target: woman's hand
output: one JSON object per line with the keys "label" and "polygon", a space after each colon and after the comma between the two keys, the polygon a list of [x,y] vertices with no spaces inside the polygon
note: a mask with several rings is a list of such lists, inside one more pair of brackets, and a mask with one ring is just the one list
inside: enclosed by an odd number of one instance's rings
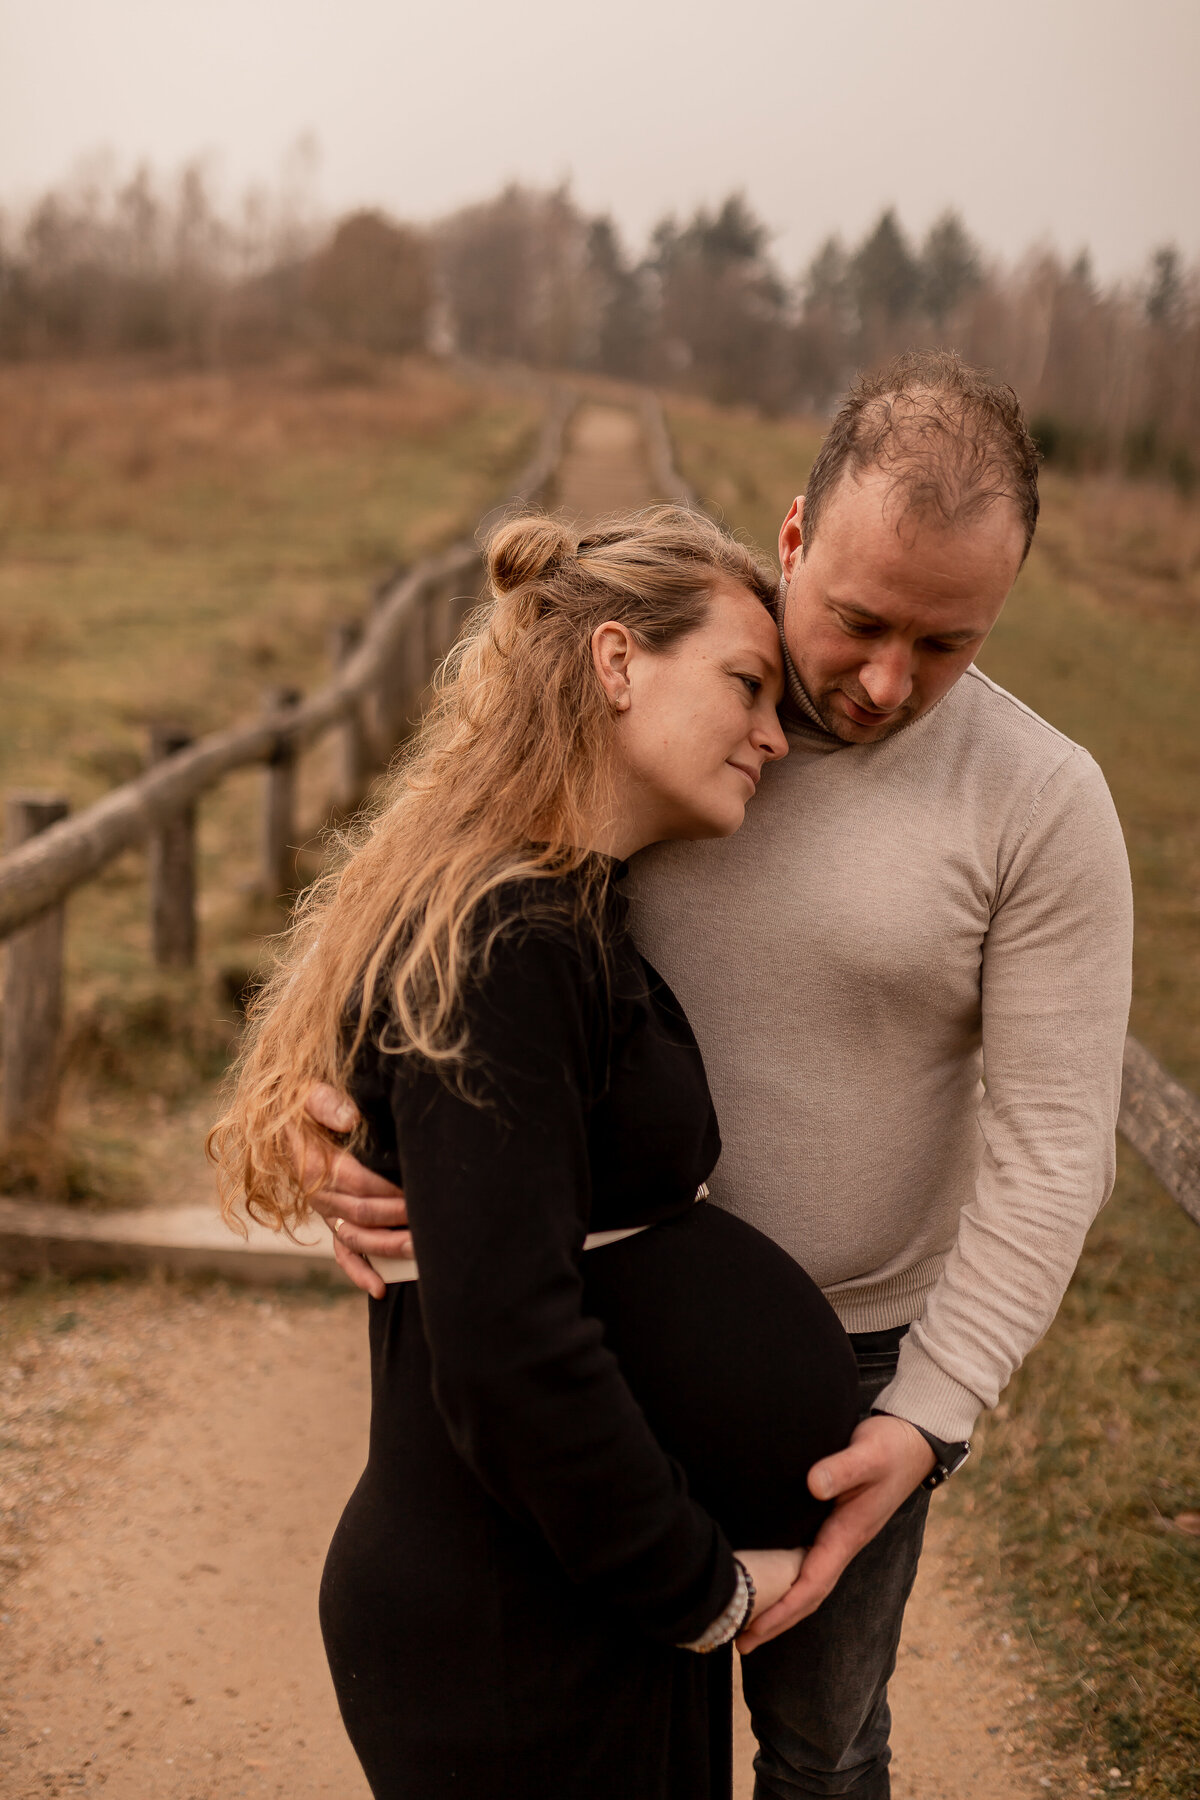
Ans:
{"label": "woman's hand", "polygon": [[[755,1589],[755,1602],[747,1626],[751,1624],[764,1612],[779,1602],[797,1581],[806,1552],[802,1549],[776,1550],[736,1551],[736,1555],[752,1579]],[[737,1641],[740,1649],[742,1641],[740,1636]]]}

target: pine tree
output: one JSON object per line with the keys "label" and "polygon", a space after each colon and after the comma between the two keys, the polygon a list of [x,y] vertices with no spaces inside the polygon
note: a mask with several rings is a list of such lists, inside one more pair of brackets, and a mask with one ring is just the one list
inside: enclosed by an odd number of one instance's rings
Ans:
{"label": "pine tree", "polygon": [[849,260],[839,238],[831,235],[820,247],[810,263],[803,279],[804,308],[806,312],[826,311],[840,317],[848,299],[849,277]]}
{"label": "pine tree", "polygon": [[1146,315],[1151,323],[1158,326],[1170,326],[1175,322],[1179,313],[1183,296],[1182,261],[1178,249],[1173,245],[1159,247],[1152,255],[1150,279],[1145,305]]}
{"label": "pine tree", "polygon": [[949,209],[935,221],[926,237],[920,259],[921,296],[924,309],[939,330],[964,298],[981,284],[982,276],[977,250],[957,214]]}
{"label": "pine tree", "polygon": [[851,258],[851,278],[855,299],[862,319],[878,312],[890,320],[899,320],[914,309],[920,293],[920,270],[911,253],[893,209],[888,208]]}

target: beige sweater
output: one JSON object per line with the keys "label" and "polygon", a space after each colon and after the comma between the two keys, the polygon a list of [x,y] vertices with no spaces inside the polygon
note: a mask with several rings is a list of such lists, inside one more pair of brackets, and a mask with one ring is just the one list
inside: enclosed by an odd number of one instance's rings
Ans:
{"label": "beige sweater", "polygon": [[658,846],[637,858],[629,879],[636,941],[687,1009],[705,1057],[725,1145],[712,1185],[714,1199],[773,1236],[814,1274],[851,1332],[914,1323],[881,1406],[951,1441],[965,1437],[1051,1322],[1094,1215],[1111,1191],[1123,1040],[1129,1000],[1132,906],[1125,848],[1107,786],[1089,755],[972,667],[928,714],[881,744],[848,747],[796,713],[788,759],[770,769],[735,838]]}

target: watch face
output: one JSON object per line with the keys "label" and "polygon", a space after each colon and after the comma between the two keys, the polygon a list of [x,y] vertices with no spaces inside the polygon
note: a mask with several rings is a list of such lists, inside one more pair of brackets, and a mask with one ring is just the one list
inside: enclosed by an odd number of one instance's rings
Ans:
{"label": "watch face", "polygon": [[938,1459],[933,1469],[921,1485],[926,1488],[932,1490],[940,1486],[961,1467],[970,1454],[971,1447],[969,1441],[955,1444],[940,1444],[940,1454],[937,1450]]}

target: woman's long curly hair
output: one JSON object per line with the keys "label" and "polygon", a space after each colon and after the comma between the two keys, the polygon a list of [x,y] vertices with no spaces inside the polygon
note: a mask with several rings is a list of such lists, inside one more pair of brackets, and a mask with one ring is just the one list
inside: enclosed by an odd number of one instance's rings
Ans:
{"label": "woman's long curly hair", "polygon": [[352,835],[347,859],[306,893],[284,938],[274,973],[253,1002],[228,1108],[208,1137],[226,1219],[239,1230],[238,1207],[265,1225],[289,1232],[308,1216],[310,1193],[297,1170],[297,1147],[306,1140],[321,1145],[327,1166],[335,1145],[305,1113],[305,1098],[318,1080],[344,1090],[358,1049],[384,997],[388,1002],[384,1050],[423,1057],[453,1078],[469,1052],[461,1005],[465,981],[480,955],[479,910],[499,886],[516,880],[543,881],[578,870],[577,905],[599,925],[606,866],[587,849],[608,809],[612,710],[593,666],[591,634],[606,619],[624,623],[645,648],[661,651],[703,622],[715,583],[731,579],[774,607],[776,580],[752,552],[702,515],[664,505],[582,533],[544,516],[515,517],[494,531],[486,548],[490,593],[438,674],[432,705]]}

